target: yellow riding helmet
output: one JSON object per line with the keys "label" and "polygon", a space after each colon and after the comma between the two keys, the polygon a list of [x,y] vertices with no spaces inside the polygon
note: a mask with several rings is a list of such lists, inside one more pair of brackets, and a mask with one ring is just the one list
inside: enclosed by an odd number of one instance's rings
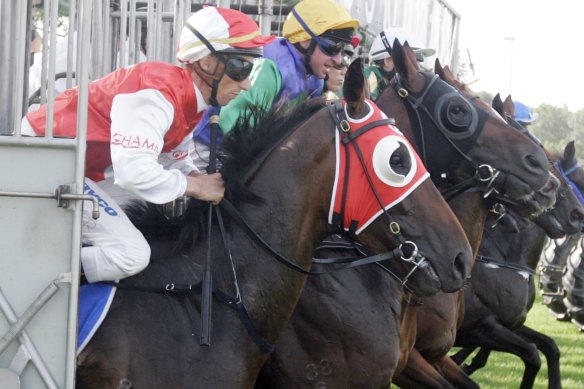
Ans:
{"label": "yellow riding helmet", "polygon": [[[318,36],[328,30],[334,30],[348,28],[355,30],[359,27],[359,23],[357,19],[352,18],[346,9],[342,6],[331,0],[301,0],[294,8],[294,9],[311,31]],[[295,43],[311,39],[310,34],[304,30],[297,18],[290,11],[283,26],[283,36],[288,39],[291,43]]]}

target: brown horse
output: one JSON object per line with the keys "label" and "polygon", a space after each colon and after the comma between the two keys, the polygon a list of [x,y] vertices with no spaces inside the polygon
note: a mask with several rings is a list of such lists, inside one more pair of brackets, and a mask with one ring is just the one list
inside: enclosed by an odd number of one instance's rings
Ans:
{"label": "brown horse", "polygon": [[[259,387],[277,387],[318,385],[330,387],[374,387],[388,384],[396,368],[397,359],[400,354],[396,331],[411,329],[410,324],[402,325],[404,307],[409,297],[397,287],[390,288],[376,269],[361,269],[359,274],[355,272],[343,272],[324,279],[309,280],[291,322],[279,341],[276,353],[270,357],[259,378]],[[509,127],[487,119],[479,123],[478,117],[473,127],[473,143],[465,139],[466,146],[476,155],[495,163],[493,156],[474,150],[478,148],[503,147],[504,139],[517,143],[520,150],[527,152],[522,157],[510,152],[503,158],[511,158],[506,162],[521,164],[523,168],[507,169],[509,176],[504,182],[509,192],[514,192],[514,198],[530,201],[531,190],[511,176],[512,172],[526,174],[534,187],[540,188],[546,182],[547,172],[546,168],[539,169],[535,166],[541,162],[541,151],[523,137],[503,131]],[[413,87],[424,90],[427,78],[407,56],[408,49],[398,44],[394,49],[394,62],[413,76]],[[444,109],[451,103],[455,109],[468,101],[441,80],[434,80],[430,86],[436,85],[432,98],[449,95]],[[387,89],[395,97],[391,104],[401,107],[401,116],[390,114],[396,118],[407,116],[406,104],[392,88]],[[460,162],[463,158],[451,146],[441,150],[441,158]],[[410,121],[403,121],[398,127],[412,140],[416,140]],[[437,165],[441,162],[434,158],[438,152],[434,151],[427,162],[428,169],[432,172],[432,161]],[[429,124],[424,130],[438,132],[438,128]],[[385,106],[379,106],[387,113],[397,108]],[[498,159],[498,166],[504,167],[503,159]],[[371,323],[375,323],[380,330],[374,330]],[[409,79],[405,79],[406,87],[410,87]],[[512,186],[516,181],[522,189]],[[533,151],[533,156],[523,159]]]}
{"label": "brown horse", "polygon": [[[404,340],[403,372],[396,377],[395,382],[402,387],[451,387],[455,385],[462,387],[478,387],[446,354],[452,346],[455,340],[457,328],[464,315],[464,306],[463,293],[453,294],[439,293],[433,296],[416,299],[420,304],[407,311],[408,319],[417,322],[417,329],[414,340],[410,338]],[[480,243],[487,214],[492,204],[490,200],[486,200],[476,190],[453,197],[449,203],[465,230],[475,253]],[[522,143],[528,145],[538,155],[543,155],[541,148],[514,129],[495,111],[487,104],[478,99],[465,85],[456,81],[447,68],[442,68],[436,60],[435,73],[444,81],[456,88],[474,104],[488,114],[489,120],[498,123],[498,131],[506,131],[511,135],[521,139]],[[550,206],[555,199],[554,194],[558,184],[555,179],[548,182],[542,191],[531,193],[531,200],[539,204],[540,208],[535,210],[531,203],[528,207],[520,206],[530,213],[535,213]],[[514,148],[507,145],[504,150],[500,149],[488,158],[499,158],[502,152],[513,152]],[[541,162],[547,168],[547,159],[545,163]],[[414,120],[418,119],[410,113]]]}
{"label": "brown horse", "polygon": [[[399,352],[399,326],[400,314],[403,308],[403,282],[410,288],[424,294],[437,292],[438,288],[429,288],[421,273],[415,272],[406,280],[402,278],[408,272],[394,267],[400,263],[384,264],[392,269],[392,275],[379,266],[369,266],[337,272],[326,276],[309,279],[291,321],[277,343],[275,352],[271,355],[259,376],[257,387],[281,388],[318,386],[323,387],[380,387],[390,382]],[[444,202],[443,206],[423,207],[428,213],[426,238],[434,243],[425,245],[424,254],[431,261],[437,259],[452,262],[451,258],[464,247],[465,268],[470,264],[470,247],[460,239],[464,234],[447,206]],[[352,65],[346,77],[344,94],[346,99],[357,93],[363,98],[365,91],[365,82],[361,68]],[[407,231],[420,240],[423,236],[418,228],[410,224],[413,220],[406,218],[408,225]],[[447,228],[430,215],[438,211],[438,218],[443,219],[449,214],[450,222]],[[454,290],[463,286],[443,283],[438,287],[445,290]],[[366,103],[373,109],[373,103]]]}
{"label": "brown horse", "polygon": [[[169,221],[149,210],[138,223],[153,247],[151,263],[143,273],[120,282],[108,316],[78,359],[77,388],[112,388],[122,381],[140,388],[188,388],[193,387],[250,388],[268,355],[270,343],[275,342],[290,317],[304,286],[316,244],[331,232],[327,219],[335,180],[336,140],[344,134],[338,133],[330,110],[313,101],[285,114],[278,110],[254,128],[242,128],[231,132],[222,142],[223,166],[222,171],[227,183],[228,199],[237,205],[238,213],[224,200],[216,214],[229,213],[226,225],[213,223],[210,242],[193,238],[193,232],[193,204],[184,218]],[[390,208],[378,208],[381,215],[365,227],[356,238],[373,254],[416,262],[416,277],[421,288],[453,290],[461,287],[469,272],[470,248],[459,225],[429,179],[419,179],[415,188]],[[215,297],[224,303],[213,304],[213,341],[210,347],[201,347],[197,339],[201,333],[197,285],[206,256],[206,245],[210,245]],[[380,153],[382,169],[395,180],[421,171],[411,148],[396,135],[391,141],[388,155]],[[358,118],[370,110],[362,95],[348,94],[347,116]],[[371,169],[363,167],[347,178],[348,185],[357,188],[356,194],[382,190],[382,186],[352,184],[353,179],[365,175],[375,178]],[[288,261],[286,267],[275,261],[276,256],[280,261],[291,257],[296,265]],[[383,273],[375,273],[382,283],[389,278]],[[443,234],[449,236],[445,255]]]}
{"label": "brown horse", "polygon": [[[534,302],[535,290],[533,275],[545,244],[546,236],[557,239],[567,234],[573,234],[580,231],[584,217],[584,209],[565,178],[558,172],[561,184],[558,199],[553,209],[539,216],[533,222],[516,214],[519,231],[515,231],[503,225],[498,225],[494,228],[486,230],[479,252],[478,263],[473,267],[471,284],[465,290],[465,317],[457,333],[455,345],[465,347],[453,357],[459,364],[478,347],[482,348],[470,366],[466,366],[465,370],[470,374],[485,365],[489,354],[492,350],[511,353],[521,358],[526,366],[520,388],[531,388],[541,365],[538,349],[545,355],[548,367],[549,388],[561,388],[559,350],[553,339],[524,325],[527,314]],[[573,147],[573,143],[566,146],[563,157],[557,153],[550,155],[550,159],[558,166],[562,166],[569,157],[569,150]]]}

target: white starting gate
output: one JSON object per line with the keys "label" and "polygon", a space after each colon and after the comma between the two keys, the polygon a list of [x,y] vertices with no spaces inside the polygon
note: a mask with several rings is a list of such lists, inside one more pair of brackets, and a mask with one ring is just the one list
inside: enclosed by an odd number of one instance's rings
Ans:
{"label": "white starting gate", "polygon": [[[83,195],[83,183],[85,163],[88,80],[98,78],[118,67],[138,62],[142,35],[147,33],[146,48],[149,59],[172,61],[180,29],[191,12],[191,0],[151,0],[140,3],[135,0],[110,1],[72,0],[37,0],[33,1],[0,1],[0,71],[3,81],[0,85],[0,388],[75,388],[75,372],[78,291],[80,273],[81,221],[81,201],[93,201],[97,217],[99,207],[92,197]],[[60,87],[55,85],[55,79],[60,72],[65,88],[75,86],[79,88],[77,135],[75,139],[53,138],[53,99]],[[35,138],[20,136],[20,120],[29,108],[29,97],[48,104],[47,136]],[[41,15],[35,22],[42,31],[42,54],[31,57],[30,52],[30,35],[34,15]],[[28,85],[34,68],[38,69],[35,80],[41,87],[36,93],[30,93]],[[39,62],[31,68],[32,57]]]}
{"label": "white starting gate", "polygon": [[[79,279],[79,263],[82,189],[84,166],[87,100],[88,52],[91,21],[91,1],[85,0],[74,4],[71,10],[79,20],[80,61],[75,68],[80,90],[79,98],[78,135],[77,139],[58,139],[52,137],[52,116],[47,136],[42,138],[29,138],[20,136],[20,120],[27,107],[28,94],[25,90],[30,58],[28,54],[32,2],[26,1],[0,3],[0,21],[2,41],[0,45],[0,72],[5,82],[0,94],[1,117],[0,132],[0,370],[0,388],[73,388],[76,345],[77,298]],[[58,1],[45,1],[44,10],[45,75],[54,80],[55,51],[48,50],[56,44]],[[53,80],[43,87],[51,101],[54,95]]]}

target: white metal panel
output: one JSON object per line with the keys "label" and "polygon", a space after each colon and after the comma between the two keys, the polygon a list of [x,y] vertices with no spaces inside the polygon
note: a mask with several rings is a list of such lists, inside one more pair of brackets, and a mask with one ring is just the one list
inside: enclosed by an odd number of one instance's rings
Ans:
{"label": "white metal panel", "polygon": [[[71,274],[71,246],[74,212],[57,206],[56,200],[7,197],[0,197],[0,289],[17,317],[21,316],[47,287],[62,274]],[[26,191],[51,194],[60,184],[75,182],[75,148],[61,149],[56,152],[54,148],[40,147],[26,147],[0,144],[0,189],[4,191]],[[76,310],[69,312],[70,283],[59,283],[59,289],[38,312],[24,329],[41,356],[42,360],[58,387],[65,388],[66,362],[69,314],[76,315]],[[41,378],[38,368],[29,362],[21,376],[22,388],[37,388],[52,387]],[[22,340],[17,338],[0,356],[0,368],[9,366]],[[12,321],[6,312],[0,312],[0,337],[6,334]]]}

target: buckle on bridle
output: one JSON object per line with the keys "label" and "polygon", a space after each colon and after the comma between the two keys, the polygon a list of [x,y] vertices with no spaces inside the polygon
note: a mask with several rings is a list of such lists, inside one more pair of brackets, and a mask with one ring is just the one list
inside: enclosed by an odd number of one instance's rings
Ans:
{"label": "buckle on bridle", "polygon": [[350,132],[350,125],[348,121],[344,119],[339,122],[339,127],[340,127],[342,132],[346,133]]}
{"label": "buckle on bridle", "polygon": [[396,235],[400,234],[401,231],[400,226],[397,222],[392,221],[392,222],[389,223],[389,228],[390,232]]}

